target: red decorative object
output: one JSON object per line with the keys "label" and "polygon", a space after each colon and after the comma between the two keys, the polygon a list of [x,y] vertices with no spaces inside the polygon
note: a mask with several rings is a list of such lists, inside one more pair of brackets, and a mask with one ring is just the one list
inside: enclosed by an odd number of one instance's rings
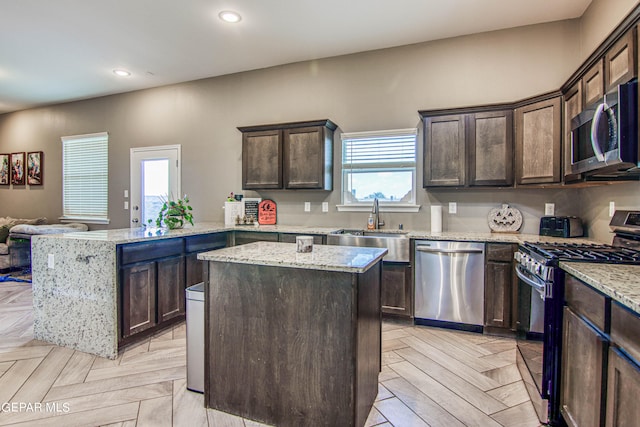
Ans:
{"label": "red decorative object", "polygon": [[277,218],[277,207],[275,202],[269,199],[265,199],[259,203],[258,208],[258,223],[261,225],[275,225]]}

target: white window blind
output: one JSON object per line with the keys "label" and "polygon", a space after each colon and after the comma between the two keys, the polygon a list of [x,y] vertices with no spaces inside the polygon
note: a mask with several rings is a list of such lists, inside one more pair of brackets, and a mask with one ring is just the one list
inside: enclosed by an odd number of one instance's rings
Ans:
{"label": "white window blind", "polygon": [[63,146],[63,214],[62,219],[101,223],[108,222],[108,136],[106,132],[92,134],[71,136],[66,136],[61,138]]}
{"label": "white window blind", "polygon": [[395,130],[368,132],[346,133],[341,134],[342,144],[342,203],[346,205],[367,204],[377,198],[382,202],[389,205],[415,205],[416,140],[417,130],[413,128]]}

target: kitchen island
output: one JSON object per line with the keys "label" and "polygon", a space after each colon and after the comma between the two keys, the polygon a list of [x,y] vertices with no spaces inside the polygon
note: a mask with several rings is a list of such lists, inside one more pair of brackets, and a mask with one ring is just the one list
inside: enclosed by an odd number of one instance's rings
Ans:
{"label": "kitchen island", "polygon": [[205,406],[258,421],[281,426],[363,426],[378,392],[378,376],[381,366],[381,318],[380,295],[381,261],[387,249],[314,245],[312,253],[297,253],[295,244],[258,242],[199,254],[198,259],[207,261],[205,287]]}

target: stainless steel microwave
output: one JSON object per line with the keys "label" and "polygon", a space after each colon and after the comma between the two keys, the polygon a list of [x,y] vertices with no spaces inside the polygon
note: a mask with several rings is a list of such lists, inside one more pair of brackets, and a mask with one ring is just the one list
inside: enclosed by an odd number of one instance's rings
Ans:
{"label": "stainless steel microwave", "polygon": [[637,171],[638,165],[638,93],[637,80],[633,80],[627,83],[619,85],[604,96],[603,100],[590,106],[571,120],[571,174],[586,173],[590,175],[614,175],[627,173],[631,168]]}

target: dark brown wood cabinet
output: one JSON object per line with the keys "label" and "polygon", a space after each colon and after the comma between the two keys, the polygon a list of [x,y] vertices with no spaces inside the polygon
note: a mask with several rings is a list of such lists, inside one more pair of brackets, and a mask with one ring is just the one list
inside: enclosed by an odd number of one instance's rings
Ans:
{"label": "dark brown wood cabinet", "polygon": [[[278,241],[285,243],[296,243],[296,237],[301,234],[289,233],[279,233],[279,237]],[[313,243],[317,245],[321,245],[326,243],[326,236],[322,235],[316,235],[310,234],[313,238]],[[304,234],[307,235],[309,234]]]}
{"label": "dark brown wood cabinet", "polygon": [[629,427],[637,425],[640,415],[640,406],[637,398],[640,394],[640,315],[626,308],[616,302],[611,304],[611,339],[614,344],[609,351],[605,426],[610,427]]}
{"label": "dark brown wood cabinet", "polygon": [[549,99],[545,99],[518,107],[515,111],[515,166],[516,184],[520,185],[527,184],[535,184],[556,183],[560,182],[561,174],[561,104],[559,95]]}
{"label": "dark brown wood cabinet", "polygon": [[468,177],[469,186],[513,186],[513,111],[509,109],[499,111],[485,112],[467,115]]}
{"label": "dark brown wood cabinet", "polygon": [[515,305],[517,301],[517,282],[514,276],[513,255],[518,245],[495,243],[487,243],[485,254],[485,306],[484,311],[485,315],[484,326],[491,332],[504,332],[515,330]]}
{"label": "dark brown wood cabinet", "polygon": [[283,184],[282,164],[283,154],[280,130],[268,130],[264,131],[243,132],[242,161],[242,189],[281,189]]}
{"label": "dark brown wood cabinet", "polygon": [[560,410],[565,422],[572,427],[593,427],[601,425],[603,413],[601,408],[604,365],[606,360],[607,342],[601,332],[594,328],[575,314],[570,308],[565,307],[563,325],[562,377]]}
{"label": "dark brown wood cabinet", "polygon": [[636,77],[637,73],[636,50],[635,41],[636,43],[636,28],[634,27],[628,31],[605,53],[604,60],[605,91],[609,91],[619,84],[624,83]]}
{"label": "dark brown wood cabinet", "polygon": [[121,324],[119,342],[124,344],[134,341],[139,333],[147,334],[185,318],[185,287],[204,281],[202,263],[197,260],[197,253],[226,246],[227,239],[226,232],[222,232],[159,240],[121,245],[117,247],[120,289],[119,320]]}
{"label": "dark brown wood cabinet", "polygon": [[509,186],[513,184],[513,114],[511,109],[507,108],[488,111],[484,108],[471,108],[464,111],[460,110],[460,114],[444,115],[428,111],[420,112],[423,118],[424,134],[423,187],[499,186]]}
{"label": "dark brown wood cabinet", "polygon": [[412,273],[411,264],[405,263],[383,262],[382,271],[381,294],[381,302],[383,314],[409,318],[413,318],[412,279]]}
{"label": "dark brown wood cabinet", "polygon": [[424,130],[424,160],[423,187],[465,186],[466,181],[466,151],[465,114],[460,115],[427,117],[423,118]]}
{"label": "dark brown wood cabinet", "polygon": [[183,256],[177,256],[157,262],[157,303],[158,323],[164,322],[174,317],[185,314],[185,262]]}
{"label": "dark brown wood cabinet", "polygon": [[604,60],[602,59],[594,64],[584,75],[581,80],[583,88],[582,106],[588,106],[603,99],[605,88],[604,65]]}
{"label": "dark brown wood cabinet", "polygon": [[638,403],[638,396],[640,396],[640,368],[620,351],[616,348],[610,348],[608,360],[608,377],[606,410],[605,427],[633,427],[637,426],[640,419],[640,406]]}
{"label": "dark brown wood cabinet", "polygon": [[570,427],[602,426],[604,422],[604,407],[607,361],[609,343],[607,336],[609,325],[608,316],[610,300],[600,293],[572,276],[567,275],[565,281],[565,299],[566,305],[563,315],[560,409],[563,418]]}
{"label": "dark brown wood cabinet", "polygon": [[337,126],[329,120],[324,120],[243,127],[237,128],[243,133],[242,158],[242,188],[255,190],[266,189],[309,189],[332,190],[333,152],[333,134]]}
{"label": "dark brown wood cabinet", "polygon": [[268,241],[275,242],[279,241],[279,237],[278,233],[272,232],[263,232],[241,231],[233,231],[233,238],[231,244],[233,246],[241,245],[254,242],[263,241]]}
{"label": "dark brown wood cabinet", "polygon": [[577,82],[571,89],[564,94],[563,99],[564,104],[563,115],[563,122],[564,128],[562,145],[563,147],[563,173],[565,182],[571,182],[581,179],[582,175],[580,174],[573,174],[571,171],[571,154],[572,150],[571,141],[571,120],[582,111],[584,103],[582,98],[583,92],[583,84],[584,80]]}
{"label": "dark brown wood cabinet", "polygon": [[155,262],[147,262],[140,264],[123,268],[122,271],[122,280],[121,301],[122,305],[121,328],[121,333],[123,339],[153,327],[157,325],[156,312],[156,267]]}

